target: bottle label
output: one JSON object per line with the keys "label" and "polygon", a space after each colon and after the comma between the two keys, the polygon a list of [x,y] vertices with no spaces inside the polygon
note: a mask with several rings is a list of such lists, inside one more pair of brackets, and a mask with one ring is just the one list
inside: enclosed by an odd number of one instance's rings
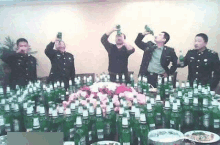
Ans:
{"label": "bottle label", "polygon": [[5,131],[7,132],[11,132],[11,128],[10,124],[5,124]]}
{"label": "bottle label", "polygon": [[81,138],[79,142],[79,145],[86,145],[86,140],[85,136]]}
{"label": "bottle label", "polygon": [[14,126],[14,130],[15,132],[19,132],[19,122],[16,118],[14,121],[13,119]]}
{"label": "bottle label", "polygon": [[4,119],[2,117],[0,120],[0,126],[4,125]]}
{"label": "bottle label", "polygon": [[74,136],[75,128],[71,128],[69,131],[70,135],[70,138],[73,138]]}
{"label": "bottle label", "polygon": [[177,125],[174,120],[170,120],[170,128],[173,129],[177,129]]}
{"label": "bottle label", "polygon": [[111,128],[110,123],[106,123],[105,128],[107,136],[108,135],[111,133]]}
{"label": "bottle label", "polygon": [[104,137],[103,129],[99,129],[98,131],[97,129],[97,133],[98,139],[103,139]]}
{"label": "bottle label", "polygon": [[214,119],[214,128],[220,128],[220,125],[219,127],[220,120],[218,119]]}
{"label": "bottle label", "polygon": [[92,131],[89,131],[89,141],[92,141]]}
{"label": "bottle label", "polygon": [[155,128],[155,124],[150,124],[149,127],[150,125],[150,130],[154,130]]}
{"label": "bottle label", "polygon": [[156,116],[156,121],[158,124],[161,120],[161,113],[157,113]]}
{"label": "bottle label", "polygon": [[207,128],[209,127],[209,122],[210,116],[211,115],[208,114],[204,115],[203,123],[204,127],[208,127]]}
{"label": "bottle label", "polygon": [[30,129],[26,129],[27,132],[32,132],[32,128],[28,128]]}
{"label": "bottle label", "polygon": [[123,145],[130,145],[130,142],[126,142],[128,143],[123,143]]}
{"label": "bottle label", "polygon": [[188,112],[185,112],[185,122],[188,126],[190,124],[191,120],[191,115],[190,111],[186,111]]}

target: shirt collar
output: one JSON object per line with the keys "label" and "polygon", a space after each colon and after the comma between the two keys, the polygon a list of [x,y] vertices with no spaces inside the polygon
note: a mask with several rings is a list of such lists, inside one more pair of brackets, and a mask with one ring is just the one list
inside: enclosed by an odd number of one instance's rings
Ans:
{"label": "shirt collar", "polygon": [[202,51],[201,52],[197,51],[197,54],[202,54],[206,52],[207,51],[207,47],[204,47],[206,48]]}

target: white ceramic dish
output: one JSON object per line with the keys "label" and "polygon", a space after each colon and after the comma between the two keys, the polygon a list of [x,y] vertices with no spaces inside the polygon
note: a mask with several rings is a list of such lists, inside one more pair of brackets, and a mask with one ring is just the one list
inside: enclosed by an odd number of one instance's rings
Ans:
{"label": "white ceramic dish", "polygon": [[64,145],[75,145],[75,143],[70,141],[66,141],[68,142],[64,142]]}
{"label": "white ceramic dish", "polygon": [[[196,142],[201,143],[213,143],[219,141],[220,138],[219,135],[216,134],[208,131],[196,130],[187,132],[184,134],[185,138],[190,139],[188,140]],[[213,134],[213,139],[209,141],[199,141],[195,139],[193,139],[189,137],[186,136],[190,136],[194,133],[199,133],[197,132],[205,133],[205,134],[209,135]]]}
{"label": "white ceramic dish", "polygon": [[180,131],[179,131],[172,129],[155,129],[157,130],[153,130],[149,132],[148,137],[148,138],[154,142],[161,143],[170,143],[175,142],[179,140],[183,140],[184,138],[183,132],[182,134]]}
{"label": "white ceramic dish", "polygon": [[111,141],[101,141],[99,142],[91,144],[94,145],[120,145],[120,143],[119,142]]}

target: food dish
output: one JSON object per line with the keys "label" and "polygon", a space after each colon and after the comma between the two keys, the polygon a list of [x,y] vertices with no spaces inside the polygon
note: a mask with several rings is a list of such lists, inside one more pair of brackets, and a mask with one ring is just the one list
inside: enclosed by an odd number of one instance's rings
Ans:
{"label": "food dish", "polygon": [[111,141],[101,141],[99,142],[91,144],[94,145],[120,145],[120,143],[119,142]]}

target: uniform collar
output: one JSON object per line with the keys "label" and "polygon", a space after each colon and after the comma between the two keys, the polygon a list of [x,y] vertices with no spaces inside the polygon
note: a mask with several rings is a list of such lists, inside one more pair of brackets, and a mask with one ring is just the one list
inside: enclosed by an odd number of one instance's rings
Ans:
{"label": "uniform collar", "polygon": [[200,52],[197,50],[197,54],[202,54],[206,52],[207,51],[207,47],[206,46],[204,50]]}

